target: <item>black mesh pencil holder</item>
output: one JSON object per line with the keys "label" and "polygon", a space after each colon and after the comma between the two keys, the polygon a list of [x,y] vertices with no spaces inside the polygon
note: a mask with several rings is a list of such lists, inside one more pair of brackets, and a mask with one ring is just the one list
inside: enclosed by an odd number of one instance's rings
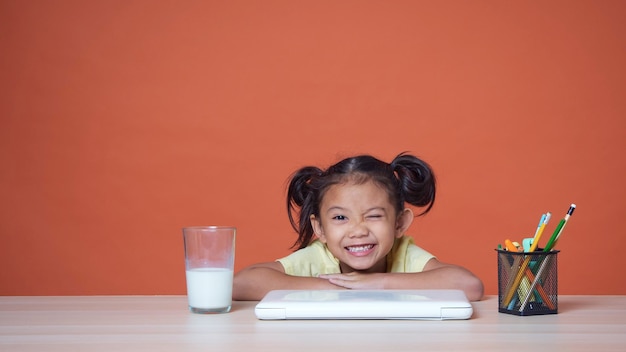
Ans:
{"label": "black mesh pencil holder", "polygon": [[540,250],[533,252],[516,252],[501,250],[497,250],[498,258],[498,312],[522,316],[533,315],[554,314],[558,312],[557,258],[558,250],[547,252]]}

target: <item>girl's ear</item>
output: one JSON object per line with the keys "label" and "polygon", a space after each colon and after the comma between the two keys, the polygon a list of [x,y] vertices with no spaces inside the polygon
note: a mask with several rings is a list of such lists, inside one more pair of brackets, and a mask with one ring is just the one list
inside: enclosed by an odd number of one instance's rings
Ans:
{"label": "girl's ear", "polygon": [[395,237],[398,238],[402,237],[406,232],[409,227],[412,223],[414,218],[414,215],[411,209],[405,208],[399,215],[396,222]]}
{"label": "girl's ear", "polygon": [[310,218],[311,223],[314,233],[322,243],[326,243],[326,239],[324,233],[321,223],[320,219],[316,218],[315,215],[311,215]]}

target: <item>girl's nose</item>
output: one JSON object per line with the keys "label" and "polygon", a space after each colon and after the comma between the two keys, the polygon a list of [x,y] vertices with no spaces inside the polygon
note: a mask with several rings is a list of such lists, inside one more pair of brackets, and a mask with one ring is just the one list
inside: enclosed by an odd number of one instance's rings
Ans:
{"label": "girl's nose", "polygon": [[364,223],[360,222],[358,222],[351,228],[349,233],[349,237],[355,238],[356,237],[361,237],[366,236],[369,232],[368,228],[366,227]]}

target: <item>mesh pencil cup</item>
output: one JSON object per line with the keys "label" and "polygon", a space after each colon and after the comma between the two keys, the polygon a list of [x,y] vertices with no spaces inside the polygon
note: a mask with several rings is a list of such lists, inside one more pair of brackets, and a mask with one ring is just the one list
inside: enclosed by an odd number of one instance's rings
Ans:
{"label": "mesh pencil cup", "polygon": [[547,252],[539,250],[532,252],[514,252],[497,249],[498,259],[498,312],[522,316],[533,315],[556,314],[558,310],[557,259],[558,250]]}

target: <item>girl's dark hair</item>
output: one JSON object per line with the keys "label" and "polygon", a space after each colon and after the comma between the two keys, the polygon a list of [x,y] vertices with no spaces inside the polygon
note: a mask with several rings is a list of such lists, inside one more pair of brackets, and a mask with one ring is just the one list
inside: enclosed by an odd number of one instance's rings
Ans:
{"label": "girl's dark hair", "polygon": [[[398,215],[404,208],[406,203],[419,207],[426,207],[418,216],[426,214],[434,205],[436,190],[435,177],[431,168],[427,163],[412,155],[401,153],[390,163],[384,162],[369,155],[363,155],[347,158],[324,170],[314,166],[306,166],[296,171],[290,178],[287,195],[287,210],[290,223],[299,236],[293,247],[300,249],[305,247],[311,242],[314,232],[310,220],[311,215],[319,216],[319,207],[325,193],[330,186],[341,183],[352,182],[361,184],[371,180],[382,186],[388,193],[391,201]],[[297,222],[294,216],[297,212],[298,218]]]}

